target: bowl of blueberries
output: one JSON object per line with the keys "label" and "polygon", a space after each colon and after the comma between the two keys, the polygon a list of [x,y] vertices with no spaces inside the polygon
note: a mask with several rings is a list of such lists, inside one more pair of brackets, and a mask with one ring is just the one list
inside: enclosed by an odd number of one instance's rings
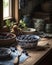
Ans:
{"label": "bowl of blueberries", "polygon": [[16,35],[12,33],[6,32],[5,33],[3,32],[1,33],[0,31],[0,46],[8,46],[12,44],[16,41]]}
{"label": "bowl of blueberries", "polygon": [[40,38],[39,36],[31,34],[27,35],[28,34],[24,35],[21,35],[17,36],[16,41],[17,39],[18,45],[19,45],[24,48],[29,48],[36,47]]}
{"label": "bowl of blueberries", "polygon": [[0,48],[0,58],[1,60],[8,59],[10,57],[11,51],[9,48]]}

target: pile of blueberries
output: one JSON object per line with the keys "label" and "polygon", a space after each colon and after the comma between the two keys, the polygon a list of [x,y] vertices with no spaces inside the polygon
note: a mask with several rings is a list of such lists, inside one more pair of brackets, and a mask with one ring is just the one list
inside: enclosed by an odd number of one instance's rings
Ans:
{"label": "pile of blueberries", "polygon": [[16,38],[19,40],[28,40],[26,41],[33,40],[31,41],[36,40],[36,36],[34,35],[20,35]]}
{"label": "pile of blueberries", "polygon": [[13,35],[5,33],[0,33],[0,39],[9,39],[13,37]]}

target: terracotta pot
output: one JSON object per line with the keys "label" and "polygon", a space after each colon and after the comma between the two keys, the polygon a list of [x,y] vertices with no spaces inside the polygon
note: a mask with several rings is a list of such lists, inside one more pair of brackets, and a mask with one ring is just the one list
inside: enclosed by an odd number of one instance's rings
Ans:
{"label": "terracotta pot", "polygon": [[4,27],[0,28],[0,32],[10,32],[10,29],[6,26],[2,26]]}

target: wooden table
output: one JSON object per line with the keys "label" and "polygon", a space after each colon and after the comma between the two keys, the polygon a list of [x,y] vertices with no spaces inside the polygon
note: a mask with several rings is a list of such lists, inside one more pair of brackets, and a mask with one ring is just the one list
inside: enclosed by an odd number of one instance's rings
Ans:
{"label": "wooden table", "polygon": [[[35,49],[36,48],[27,50],[28,53],[30,57],[24,62],[21,64],[18,65],[35,65],[39,63],[50,51],[52,48],[52,39],[49,39],[43,38],[38,42],[38,46],[45,47],[47,49],[43,50],[37,49],[38,47]],[[50,44],[47,44],[48,43]]]}

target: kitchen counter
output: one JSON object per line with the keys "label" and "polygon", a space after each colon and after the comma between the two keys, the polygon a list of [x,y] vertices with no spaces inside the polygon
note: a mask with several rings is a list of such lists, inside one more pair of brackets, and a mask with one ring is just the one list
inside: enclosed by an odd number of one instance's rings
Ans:
{"label": "kitchen counter", "polygon": [[30,57],[29,58],[25,60],[26,61],[18,65],[36,65],[49,53],[52,48],[52,39],[50,39],[42,38],[38,43],[37,48],[31,49],[26,49]]}

